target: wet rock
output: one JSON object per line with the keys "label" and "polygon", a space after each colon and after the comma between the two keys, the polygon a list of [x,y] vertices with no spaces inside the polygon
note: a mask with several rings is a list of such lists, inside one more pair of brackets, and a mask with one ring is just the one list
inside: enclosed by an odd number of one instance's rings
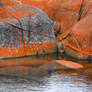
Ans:
{"label": "wet rock", "polygon": [[72,29],[67,31],[71,31],[66,35],[65,39],[63,39],[63,35],[61,35],[62,41],[61,42],[64,46],[65,53],[68,54],[68,55],[78,59],[87,59],[90,54],[92,57],[92,15],[90,15],[88,16],[83,19],[82,19],[71,28]]}
{"label": "wet rock", "polygon": [[[7,11],[3,9],[3,12],[0,13],[0,44],[0,58],[2,58],[20,56],[30,55],[35,53],[44,49],[44,50],[48,50],[50,52],[49,50],[53,48],[54,48],[55,44],[55,38],[53,26],[51,21],[47,15],[39,9],[34,7],[19,6],[17,7],[8,7],[8,11]],[[26,10],[28,11],[27,14],[24,14]],[[7,13],[7,17],[6,15]]]}

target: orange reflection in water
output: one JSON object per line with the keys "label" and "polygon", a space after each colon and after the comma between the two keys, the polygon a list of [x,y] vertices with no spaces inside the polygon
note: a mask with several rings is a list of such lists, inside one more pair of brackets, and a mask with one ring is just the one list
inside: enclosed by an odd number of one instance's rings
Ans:
{"label": "orange reflection in water", "polygon": [[[17,92],[20,89],[25,92],[29,90],[30,88],[30,91],[34,89],[35,90],[37,90],[37,92],[57,92],[58,89],[61,92],[92,92],[89,90],[92,90],[92,64],[84,64],[83,62],[84,68],[84,69],[73,70],[71,69],[66,68],[54,62],[53,61],[54,58],[51,57],[47,58],[33,58],[27,57],[25,58],[20,58],[5,60],[0,60],[0,64],[2,62],[4,62],[4,65],[7,61],[7,64],[12,64],[7,66],[1,67],[0,68],[0,84],[3,91],[7,89],[8,91],[8,89],[12,91],[13,90],[13,92],[16,88]],[[21,78],[19,79],[16,79],[16,77],[14,77],[14,79],[12,79],[13,77],[11,76],[17,76],[17,77]],[[1,76],[1,75],[5,75],[5,76]],[[4,80],[2,80],[3,78],[4,77]],[[19,80],[22,79],[22,80],[23,81]],[[26,80],[27,82],[24,81]],[[14,89],[12,89],[13,87]]]}

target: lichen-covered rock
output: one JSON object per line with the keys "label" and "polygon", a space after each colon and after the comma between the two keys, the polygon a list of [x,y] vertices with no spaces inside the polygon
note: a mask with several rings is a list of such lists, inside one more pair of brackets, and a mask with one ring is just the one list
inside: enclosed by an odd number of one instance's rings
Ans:
{"label": "lichen-covered rock", "polygon": [[[38,51],[45,50],[49,50],[53,48],[54,48],[55,44],[55,39],[53,27],[52,23],[48,16],[43,12],[39,9],[34,7],[19,6],[17,7],[8,7],[8,9],[4,9],[4,7],[0,13],[0,58],[12,57],[26,55],[30,55],[36,53]],[[24,11],[28,10],[27,11],[27,12]]]}
{"label": "lichen-covered rock", "polygon": [[10,1],[12,1],[11,3],[13,3],[15,5],[14,3],[16,2],[17,3],[19,1],[21,2],[21,5],[32,6],[38,7],[39,8],[45,12],[46,12],[49,17],[55,22],[59,22],[60,26],[61,26],[61,30],[64,31],[73,26],[78,20],[80,16],[79,14],[82,3],[82,0],[67,0],[69,1],[65,0],[7,0],[7,2],[10,2],[8,3],[7,4],[5,0],[4,0],[3,3],[4,1],[5,5],[9,5],[11,6]]}
{"label": "lichen-covered rock", "polygon": [[52,0],[48,2],[45,7],[44,10],[50,18],[54,21],[56,21],[60,23],[61,25],[61,31],[64,31],[70,28],[71,27],[78,21],[80,8],[82,3],[82,0]]}
{"label": "lichen-covered rock", "polygon": [[15,6],[19,5],[30,6],[36,7],[42,9],[45,7],[46,3],[47,3],[52,0],[0,0],[3,4],[3,5],[7,7],[8,6]]}
{"label": "lichen-covered rock", "polygon": [[0,0],[0,8],[3,8],[4,6],[2,1]]}
{"label": "lichen-covered rock", "polygon": [[22,5],[33,6],[37,7],[38,8],[42,9],[46,8],[45,5],[50,1],[52,0],[20,0],[22,4]]}
{"label": "lichen-covered rock", "polygon": [[12,6],[17,6],[18,4],[19,3],[15,2],[17,0],[0,0],[0,1],[3,5],[3,7]]}
{"label": "lichen-covered rock", "polygon": [[64,45],[64,49],[67,55],[68,54],[70,56],[74,57],[78,59],[88,59],[89,56],[92,56],[92,14],[88,16],[86,16],[86,17],[82,19],[71,28],[71,30],[67,30],[67,34],[66,35],[62,35],[60,36],[62,41],[60,42]]}
{"label": "lichen-covered rock", "polygon": [[80,19],[85,17],[91,14],[92,14],[92,0],[82,0],[82,3],[80,11]]}

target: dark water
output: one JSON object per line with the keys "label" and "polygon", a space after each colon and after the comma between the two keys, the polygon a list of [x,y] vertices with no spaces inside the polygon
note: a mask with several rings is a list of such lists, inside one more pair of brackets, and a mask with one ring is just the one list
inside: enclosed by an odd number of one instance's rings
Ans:
{"label": "dark water", "polygon": [[[2,60],[9,63],[11,60],[11,63],[16,61],[20,62],[16,67],[13,63],[13,66],[4,66],[0,68],[0,92],[92,92],[92,64],[82,63],[84,65],[84,69],[74,70],[72,70],[57,64],[53,62],[52,62],[55,58],[50,57],[48,58],[34,58],[26,57],[28,58],[23,58],[7,60]],[[24,66],[22,63],[24,62],[29,62]]]}

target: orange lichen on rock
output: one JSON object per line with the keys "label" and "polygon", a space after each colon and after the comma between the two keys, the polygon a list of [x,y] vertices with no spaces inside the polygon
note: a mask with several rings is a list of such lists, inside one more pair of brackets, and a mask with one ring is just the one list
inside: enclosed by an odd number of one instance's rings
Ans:
{"label": "orange lichen on rock", "polygon": [[53,1],[49,1],[46,5],[44,9],[44,10],[53,21],[56,21],[60,23],[61,25],[61,30],[64,31],[71,27],[78,21],[80,8],[82,3],[82,0],[51,0]]}
{"label": "orange lichen on rock", "polygon": [[44,7],[47,8],[45,7],[46,3],[47,3],[52,0],[21,0],[22,5],[33,6],[38,7],[36,8],[44,9]]}
{"label": "orange lichen on rock", "polygon": [[71,27],[78,21],[80,8],[81,8],[82,0],[67,0],[69,1],[65,0],[57,0],[59,1],[55,0],[14,0],[17,1],[16,2],[12,1],[10,0],[6,0],[8,1],[3,0],[3,1],[7,7],[7,5],[13,6],[11,5],[16,4],[14,5],[18,4],[16,3],[18,1],[20,1],[22,5],[27,6],[33,6],[37,7],[41,9],[45,12],[46,12],[49,17],[54,21],[60,22],[59,23],[61,27],[62,31],[64,31]]}
{"label": "orange lichen on rock", "polygon": [[[7,8],[0,9],[0,21],[6,22],[6,23],[11,21],[15,19],[18,20],[21,18],[22,18],[30,14],[30,10],[29,9],[27,10],[18,9],[14,10],[11,9],[6,7]],[[15,16],[15,14],[16,14],[16,15]]]}
{"label": "orange lichen on rock", "polygon": [[85,17],[86,16],[92,14],[92,0],[83,0],[80,13],[80,19]]}
{"label": "orange lichen on rock", "polygon": [[46,14],[39,9],[35,7],[33,7],[21,6],[13,7],[9,6],[11,7],[6,7],[1,9],[0,14],[0,58],[17,57],[29,55],[36,55],[36,52],[41,52],[42,50],[46,50],[44,51],[48,52],[48,50],[52,50],[55,46],[55,38],[54,31],[52,25],[52,23],[48,16],[46,16]]}
{"label": "orange lichen on rock", "polygon": [[15,6],[19,5],[15,2],[11,0],[2,0],[2,2],[4,5],[4,7],[11,6]]}
{"label": "orange lichen on rock", "polygon": [[[31,44],[23,46],[21,44],[17,47],[19,48],[11,47],[13,48],[1,47],[0,48],[0,58],[4,58],[15,57],[19,57],[29,55],[36,55],[36,52],[38,52],[42,53],[39,51],[44,50],[52,50],[50,49],[55,48],[55,43],[47,42],[45,43],[37,44],[29,45]],[[44,44],[45,44],[45,45],[44,46]]]}
{"label": "orange lichen on rock", "polygon": [[[79,55],[92,55],[92,15],[90,15],[88,16],[83,19],[82,19],[77,23],[69,30],[68,29],[69,33],[68,32],[65,38],[64,36],[64,40],[62,34],[61,36],[62,40],[61,38],[62,41],[60,42],[65,45],[64,46],[69,48],[73,51]],[[73,54],[75,53],[72,53],[69,55]],[[68,53],[68,51],[65,52]]]}

